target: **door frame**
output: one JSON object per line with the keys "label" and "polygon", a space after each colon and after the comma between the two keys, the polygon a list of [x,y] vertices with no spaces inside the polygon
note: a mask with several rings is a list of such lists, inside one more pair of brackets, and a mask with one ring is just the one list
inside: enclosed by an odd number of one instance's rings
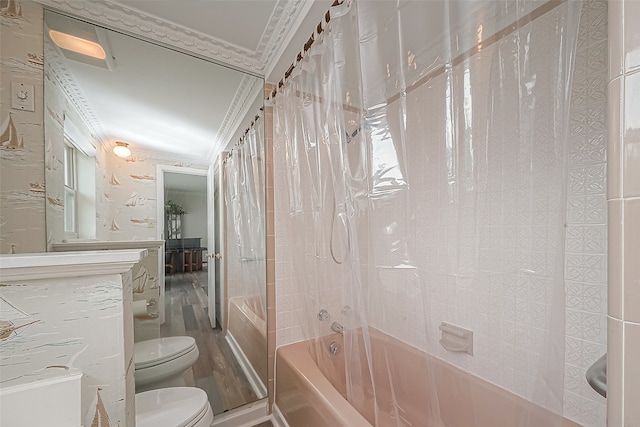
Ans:
{"label": "door frame", "polygon": [[210,163],[207,173],[207,203],[208,211],[207,218],[208,224],[207,228],[208,232],[207,262],[208,274],[208,315],[210,322],[212,328],[216,328],[217,324],[216,315],[217,311],[216,302],[216,282],[215,278],[217,271],[215,254],[216,250],[215,240],[218,236],[218,230],[215,229],[215,216],[219,214],[215,210],[215,197],[216,181],[215,166]]}
{"label": "door frame", "polygon": [[216,164],[213,169],[214,171],[213,175],[215,180],[214,186],[218,191],[218,210],[215,214],[219,217],[217,235],[213,237],[219,239],[219,249],[222,256],[219,260],[218,271],[219,279],[218,286],[219,284],[220,313],[218,313],[220,318],[221,328],[225,334],[228,322],[226,317],[228,304],[227,293],[227,283],[226,270],[227,261],[226,257],[227,249],[227,243],[226,234],[227,230],[226,195],[226,189],[225,172],[226,164],[225,160],[228,155],[228,151],[224,151],[219,154]]}
{"label": "door frame", "polygon": [[[209,225],[213,223],[213,218],[214,212],[209,202],[212,198],[213,187],[210,183],[211,167],[204,169],[158,164],[156,168],[157,205],[156,210],[156,232],[158,240],[165,241],[164,231],[165,229],[165,217],[164,213],[165,197],[164,173],[172,173],[188,175],[207,176],[207,229],[208,239],[213,234],[215,238],[215,230]],[[162,325],[165,321],[165,244],[163,243],[161,248],[158,252],[158,262],[160,267],[159,283],[160,287],[159,308],[159,320]],[[213,308],[209,306],[210,319],[212,310],[214,322],[211,327],[215,327],[215,303]],[[208,279],[207,287],[208,285],[209,300],[211,300],[211,294],[216,292],[211,292],[211,283]],[[215,266],[208,265],[214,263],[207,263],[209,276],[212,274],[211,269],[215,270]],[[211,252],[209,250],[212,240],[208,240],[207,252]],[[215,294],[213,297],[215,302]]]}

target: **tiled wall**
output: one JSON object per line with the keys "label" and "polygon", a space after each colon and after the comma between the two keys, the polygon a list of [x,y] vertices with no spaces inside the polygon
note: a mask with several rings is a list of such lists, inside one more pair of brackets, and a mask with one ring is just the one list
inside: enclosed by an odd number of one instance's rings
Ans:
{"label": "tiled wall", "polygon": [[[265,104],[264,110],[265,166],[265,202],[266,216],[265,220],[266,240],[266,275],[267,297],[267,348],[268,365],[267,375],[268,381],[267,388],[268,392],[269,412],[274,401],[274,379],[276,338],[276,273],[275,264],[276,256],[275,233],[276,233],[274,219],[275,215],[274,166],[273,133],[273,107],[269,104]],[[271,84],[265,82],[265,100],[274,88]]]}
{"label": "tiled wall", "polygon": [[[575,74],[571,97],[571,137],[569,149],[569,207],[565,248],[567,307],[565,385],[565,415],[585,426],[604,426],[606,402],[587,385],[584,376],[586,368],[606,351],[606,335],[604,327],[606,299],[606,267],[605,157],[606,135],[605,121],[606,105],[606,1],[587,1],[582,10]],[[405,341],[424,348],[427,324],[423,321],[407,323],[407,319],[425,319],[423,308],[428,307],[431,327],[446,317],[465,326],[484,316],[476,307],[484,306],[488,314],[503,302],[508,302],[504,290],[508,284],[489,283],[479,288],[477,284],[459,282],[431,288],[428,294],[423,293],[411,274],[393,278],[393,273],[379,272],[390,276],[381,282],[399,281],[403,286],[384,286],[377,300],[385,302],[373,312],[382,316],[373,323]],[[294,223],[289,211],[285,149],[275,140],[274,152],[276,296],[277,346],[305,339],[303,324],[309,315],[305,312],[305,294],[294,265],[295,244]],[[416,228],[411,231],[419,246],[415,252],[437,261],[422,275],[432,280],[438,269],[446,268],[448,256],[456,252],[454,247],[447,248],[442,239],[456,238],[445,233],[441,219],[454,214],[445,205],[425,211],[439,195],[438,187],[428,187],[437,178],[442,153],[425,151],[429,141],[445,138],[435,132],[431,138],[416,129],[408,138],[408,170],[418,174],[411,177],[413,200],[419,216]],[[528,359],[521,353],[523,346],[512,347],[510,343],[522,341],[515,330],[502,328],[501,335],[494,335],[477,323],[478,355],[471,362],[455,356],[453,361],[507,388],[517,391],[525,372],[519,374],[518,359]],[[445,82],[443,74],[408,96],[409,112],[422,122],[422,129],[437,128],[445,122],[443,106],[435,103],[425,104],[424,99],[444,100]],[[521,295],[510,295],[517,311],[523,313],[536,305],[534,291],[539,286],[534,279]],[[474,87],[481,88],[485,77],[478,77],[482,64],[476,64]],[[441,358],[453,359],[434,342],[430,346]],[[505,350],[494,358],[483,359],[482,351],[492,353],[497,349]],[[511,377],[496,375],[495,363],[498,359],[501,372],[511,372]],[[474,261],[462,251],[457,254],[459,262]],[[536,28],[545,32],[544,16]],[[491,245],[491,235],[481,240]],[[477,99],[484,99],[480,88]],[[482,56],[491,55],[490,47]],[[382,222],[386,214],[379,211]],[[421,145],[412,141],[428,141]],[[439,164],[427,164],[431,159]],[[415,295],[426,295],[424,300]],[[461,300],[470,303],[460,305]]]}
{"label": "tiled wall", "polygon": [[575,63],[574,81],[572,85],[570,115],[568,205],[565,251],[566,333],[564,412],[566,416],[586,427],[606,426],[606,400],[594,391],[585,380],[585,371],[606,352],[607,262],[606,161],[607,131],[606,125],[608,52],[607,39],[607,2],[603,0],[587,0],[582,7]]}
{"label": "tiled wall", "polygon": [[[43,10],[40,4],[30,1],[17,0],[17,8],[14,13],[4,8],[0,14],[0,133],[3,137],[0,148],[0,203],[2,207],[0,214],[0,253],[6,254],[12,252],[21,253],[42,252],[46,250],[45,213],[45,186],[43,112]],[[11,109],[11,83],[22,83],[34,86],[35,112]],[[5,132],[10,128],[9,121],[10,116],[14,127],[15,137],[14,144],[4,140]]]}
{"label": "tiled wall", "polygon": [[609,114],[609,130],[607,192],[609,220],[608,287],[608,371],[608,426],[640,426],[640,309],[640,27],[640,2],[633,0],[609,1]]}

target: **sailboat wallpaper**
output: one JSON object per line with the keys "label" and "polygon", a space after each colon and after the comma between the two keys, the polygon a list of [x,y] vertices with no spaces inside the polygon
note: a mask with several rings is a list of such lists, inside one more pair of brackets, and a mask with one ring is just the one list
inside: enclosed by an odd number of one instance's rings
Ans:
{"label": "sailboat wallpaper", "polygon": [[94,402],[93,401],[88,414],[89,417],[87,425],[91,427],[120,427],[120,422],[112,424],[105,404],[102,398],[100,393],[103,389],[101,387],[97,387]]}
{"label": "sailboat wallpaper", "polygon": [[12,118],[12,114],[10,112],[7,119],[3,124],[1,129],[0,140],[0,149],[9,150],[24,149],[24,142],[23,137],[18,135],[15,125]]}
{"label": "sailboat wallpaper", "polygon": [[0,0],[0,16],[11,18],[18,18],[22,17],[22,9],[20,4],[15,0]]}
{"label": "sailboat wallpaper", "polygon": [[5,341],[13,337],[26,333],[29,327],[39,321],[11,303],[4,298],[0,297],[0,341]]}
{"label": "sailboat wallpaper", "polygon": [[[84,375],[83,384],[86,388],[82,395],[83,417],[93,419],[96,409],[91,406],[96,388],[100,386],[101,414],[108,412],[109,424],[97,424],[114,427],[125,418],[125,405],[120,398],[125,394],[126,362],[123,354],[124,338],[123,324],[114,325],[114,320],[124,316],[124,304],[123,277],[116,275],[44,279],[14,282],[3,282],[0,286],[0,342],[3,360],[0,369],[3,387],[22,384],[38,376],[49,366],[62,366],[81,369]],[[121,347],[114,343],[122,343]]]}
{"label": "sailboat wallpaper", "polygon": [[[11,109],[8,104],[0,116],[0,168],[2,172],[0,183],[0,203],[3,207],[2,218],[0,222],[0,253],[21,252],[43,252],[46,248],[45,213],[46,198],[43,193],[30,184],[40,185],[45,182],[44,167],[44,140],[42,104],[34,112]],[[38,3],[19,0],[0,0],[0,19],[2,27],[3,46],[0,56],[3,67],[0,89],[3,93],[11,93],[11,81],[33,85],[36,100],[43,100],[43,41],[42,8]]]}

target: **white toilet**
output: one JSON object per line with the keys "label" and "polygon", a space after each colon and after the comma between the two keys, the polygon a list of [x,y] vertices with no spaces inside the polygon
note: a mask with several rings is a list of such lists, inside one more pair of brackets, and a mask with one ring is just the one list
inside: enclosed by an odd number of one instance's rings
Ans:
{"label": "white toilet", "polygon": [[136,411],[136,427],[210,427],[213,422],[213,413],[206,392],[194,387],[171,387],[163,389],[152,390],[136,394],[135,399]]}
{"label": "white toilet", "polygon": [[186,385],[183,378],[183,373],[193,365],[198,358],[199,352],[194,338],[186,336],[160,338],[139,342],[134,344],[135,381],[136,393],[167,387],[182,387]]}

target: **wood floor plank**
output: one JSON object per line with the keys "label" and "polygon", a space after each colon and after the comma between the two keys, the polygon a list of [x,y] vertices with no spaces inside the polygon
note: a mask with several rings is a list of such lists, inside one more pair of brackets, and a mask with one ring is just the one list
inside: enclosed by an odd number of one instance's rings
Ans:
{"label": "wood floor plank", "polygon": [[186,305],[182,307],[183,318],[184,320],[185,331],[195,331],[199,330],[199,326],[198,322],[195,317],[194,310],[192,305]]}
{"label": "wood floor plank", "polygon": [[172,295],[170,308],[171,316],[172,321],[169,326],[170,336],[180,336],[185,335],[185,328],[182,310],[183,304],[181,303],[182,299],[179,294],[174,298]]}
{"label": "wood floor plank", "polygon": [[226,404],[217,387],[212,375],[208,376],[199,378],[195,381],[196,387],[200,388],[206,392],[208,396],[214,414],[224,413],[228,408]]}
{"label": "wood floor plank", "polygon": [[208,316],[208,299],[206,291],[207,271],[170,275],[165,286],[165,324],[160,327],[162,336],[188,335],[194,337],[200,354],[192,369],[192,376],[188,381],[206,391],[215,415],[257,400],[257,398],[234,355],[220,327],[212,328]]}

